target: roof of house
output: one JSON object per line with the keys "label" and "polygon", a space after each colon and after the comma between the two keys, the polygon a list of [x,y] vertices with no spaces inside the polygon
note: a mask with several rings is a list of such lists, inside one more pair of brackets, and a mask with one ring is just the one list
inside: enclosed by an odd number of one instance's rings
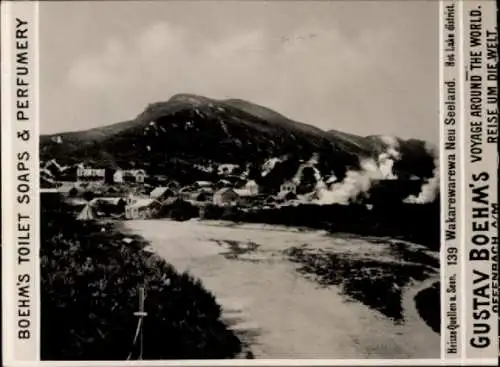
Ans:
{"label": "roof of house", "polygon": [[155,199],[161,197],[165,192],[169,190],[169,188],[165,187],[157,187],[150,193],[150,197]]}
{"label": "roof of house", "polygon": [[215,195],[220,195],[226,193],[233,193],[238,194],[236,190],[232,188],[228,187],[224,188],[223,188],[215,192]]}
{"label": "roof of house", "polygon": [[155,199],[147,198],[138,198],[137,201],[129,205],[128,207],[132,207],[141,208],[147,207],[154,203],[158,203],[159,202]]}
{"label": "roof of house", "polygon": [[209,181],[197,181],[196,180],[195,185],[202,186],[211,186],[213,183]]}
{"label": "roof of house", "polygon": [[163,201],[162,200],[162,205],[170,205],[174,203],[178,200],[180,200],[179,198],[175,197],[170,197],[168,198]]}
{"label": "roof of house", "polygon": [[333,175],[329,177],[325,182],[328,184],[332,183],[337,181],[337,177]]}
{"label": "roof of house", "polygon": [[74,184],[76,183],[63,183],[62,185],[57,188],[59,192],[65,193],[69,193],[72,189],[78,190],[80,189],[81,191],[81,188],[76,185]]}
{"label": "roof of house", "polygon": [[45,193],[59,193],[59,191],[55,188],[40,188],[40,193],[44,194]]}
{"label": "roof of house", "polygon": [[244,189],[234,189],[233,191],[237,193],[238,195],[242,197],[253,196],[253,194],[251,190],[243,188]]}
{"label": "roof of house", "polygon": [[186,193],[194,191],[192,190],[194,189],[190,186],[184,186],[186,187],[182,187],[179,191],[181,193]]}
{"label": "roof of house", "polygon": [[86,200],[78,198],[71,198],[66,201],[66,203],[69,205],[74,206],[78,206],[87,205],[88,203]]}
{"label": "roof of house", "polygon": [[248,180],[250,181],[246,182],[245,186],[247,187],[254,186],[254,187],[259,185],[255,182],[257,181],[252,180]]}
{"label": "roof of house", "polygon": [[92,205],[103,203],[105,202],[114,205],[118,205],[123,199],[119,197],[98,197],[91,200],[90,203]]}
{"label": "roof of house", "polygon": [[50,167],[48,166],[54,165],[59,171],[63,168],[60,164],[59,165],[55,159],[52,159],[46,163],[45,168]]}
{"label": "roof of house", "polygon": [[55,180],[52,176],[46,177],[48,176],[40,176],[40,179],[41,183],[47,183],[53,186],[57,185]]}
{"label": "roof of house", "polygon": [[54,176],[52,172],[46,168],[42,168],[41,170],[40,168],[40,174],[43,174],[49,176],[47,177],[52,177]]}
{"label": "roof of house", "polygon": [[295,198],[298,197],[293,192],[287,191],[281,191],[283,192],[279,192],[276,196],[275,195],[276,199],[285,199],[289,196],[291,196]]}

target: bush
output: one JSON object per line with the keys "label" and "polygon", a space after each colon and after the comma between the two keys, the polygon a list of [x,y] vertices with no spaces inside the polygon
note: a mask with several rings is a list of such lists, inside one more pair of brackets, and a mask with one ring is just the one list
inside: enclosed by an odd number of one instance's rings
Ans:
{"label": "bush", "polygon": [[188,220],[192,218],[198,217],[199,213],[198,208],[189,202],[182,199],[178,199],[173,202],[174,203],[163,205],[160,211],[160,217],[165,217],[180,221]]}
{"label": "bush", "polygon": [[132,360],[137,357],[137,350],[131,349],[138,318],[133,315],[138,306],[137,286],[144,284],[146,289],[145,311],[149,313],[144,322],[144,359],[191,359],[230,358],[240,351],[240,341],[220,320],[221,310],[213,295],[203,288],[202,284],[187,274],[178,274],[175,269],[160,258],[122,241],[123,235],[112,229],[102,230],[98,223],[78,221],[64,213],[64,204],[42,202],[42,235],[41,258],[42,293],[41,298],[42,334],[41,357],[46,360],[125,360],[129,352],[133,352]]}
{"label": "bush", "polygon": [[427,325],[433,329],[436,333],[440,333],[441,316],[440,287],[440,282],[435,282],[433,285],[419,292],[415,297],[415,301],[416,307],[420,315]]}
{"label": "bush", "polygon": [[224,212],[224,209],[221,207],[210,204],[211,205],[206,205],[204,208],[203,214],[203,218],[201,219],[212,219],[216,220],[217,219],[221,219]]}

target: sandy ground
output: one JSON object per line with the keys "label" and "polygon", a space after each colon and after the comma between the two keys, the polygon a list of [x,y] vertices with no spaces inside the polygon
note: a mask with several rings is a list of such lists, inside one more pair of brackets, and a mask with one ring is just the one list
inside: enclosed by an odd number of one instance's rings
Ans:
{"label": "sandy ground", "polygon": [[[320,231],[305,231],[275,226],[250,224],[236,225],[220,222],[191,220],[183,223],[166,220],[138,221],[125,222],[127,230],[144,237],[151,242],[151,249],[163,257],[180,271],[187,271],[202,281],[206,288],[214,294],[223,308],[223,318],[239,335],[242,340],[249,343],[255,358],[357,358],[438,358],[440,353],[440,337],[421,320],[414,306],[413,297],[421,289],[431,284],[433,279],[410,287],[402,298],[406,322],[400,326],[360,303],[346,300],[335,287],[324,288],[298,274],[293,264],[285,258],[281,251],[292,246],[298,246],[306,243],[318,248],[336,248],[345,251],[355,251],[366,254],[378,251],[381,247],[360,238],[337,238]],[[224,255],[228,250],[225,244],[227,240],[256,243],[260,247],[254,252],[232,259]]]}

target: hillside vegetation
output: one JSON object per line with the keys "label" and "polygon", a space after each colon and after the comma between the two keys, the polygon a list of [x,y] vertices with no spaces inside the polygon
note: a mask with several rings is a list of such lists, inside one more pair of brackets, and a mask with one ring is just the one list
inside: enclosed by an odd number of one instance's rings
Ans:
{"label": "hillside vegetation", "polygon": [[[96,162],[100,165],[125,168],[136,166],[148,169],[150,173],[168,174],[182,180],[193,176],[205,180],[207,174],[194,168],[193,164],[230,163],[259,166],[272,157],[285,156],[296,161],[310,159],[313,154],[319,154],[318,168],[324,176],[334,171],[339,178],[349,169],[359,168],[359,158],[375,158],[388,147],[386,138],[377,136],[363,137],[332,130],[325,131],[307,124],[294,121],[270,109],[242,100],[216,100],[190,94],[177,94],[167,101],[150,104],[135,119],[90,130],[57,134],[60,140],[51,135],[41,136],[41,159],[46,160],[54,158],[63,163],[82,161]],[[433,159],[427,152],[423,141],[390,138],[397,143],[403,159],[395,165],[396,174],[432,177]]]}

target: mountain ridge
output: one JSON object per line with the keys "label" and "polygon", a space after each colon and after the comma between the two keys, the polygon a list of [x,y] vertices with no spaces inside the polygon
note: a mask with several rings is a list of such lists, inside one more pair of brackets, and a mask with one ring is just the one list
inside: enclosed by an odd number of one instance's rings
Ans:
{"label": "mountain ridge", "polygon": [[42,161],[54,158],[61,162],[90,161],[117,166],[140,166],[156,172],[173,171],[168,166],[182,162],[187,165],[215,163],[260,164],[273,157],[288,156],[298,161],[308,160],[314,154],[320,155],[319,170],[325,175],[332,172],[341,177],[349,169],[359,169],[359,159],[376,158],[391,147],[386,141],[394,142],[395,148],[402,152],[403,158],[394,165],[403,175],[432,176],[433,160],[426,148],[426,142],[415,139],[406,140],[396,137],[360,136],[335,130],[326,131],[314,126],[291,119],[269,108],[240,99],[227,99],[219,100],[192,94],[180,93],[173,95],[168,101],[151,103],[133,119],[87,130],[45,135],[40,137],[40,152]]}

